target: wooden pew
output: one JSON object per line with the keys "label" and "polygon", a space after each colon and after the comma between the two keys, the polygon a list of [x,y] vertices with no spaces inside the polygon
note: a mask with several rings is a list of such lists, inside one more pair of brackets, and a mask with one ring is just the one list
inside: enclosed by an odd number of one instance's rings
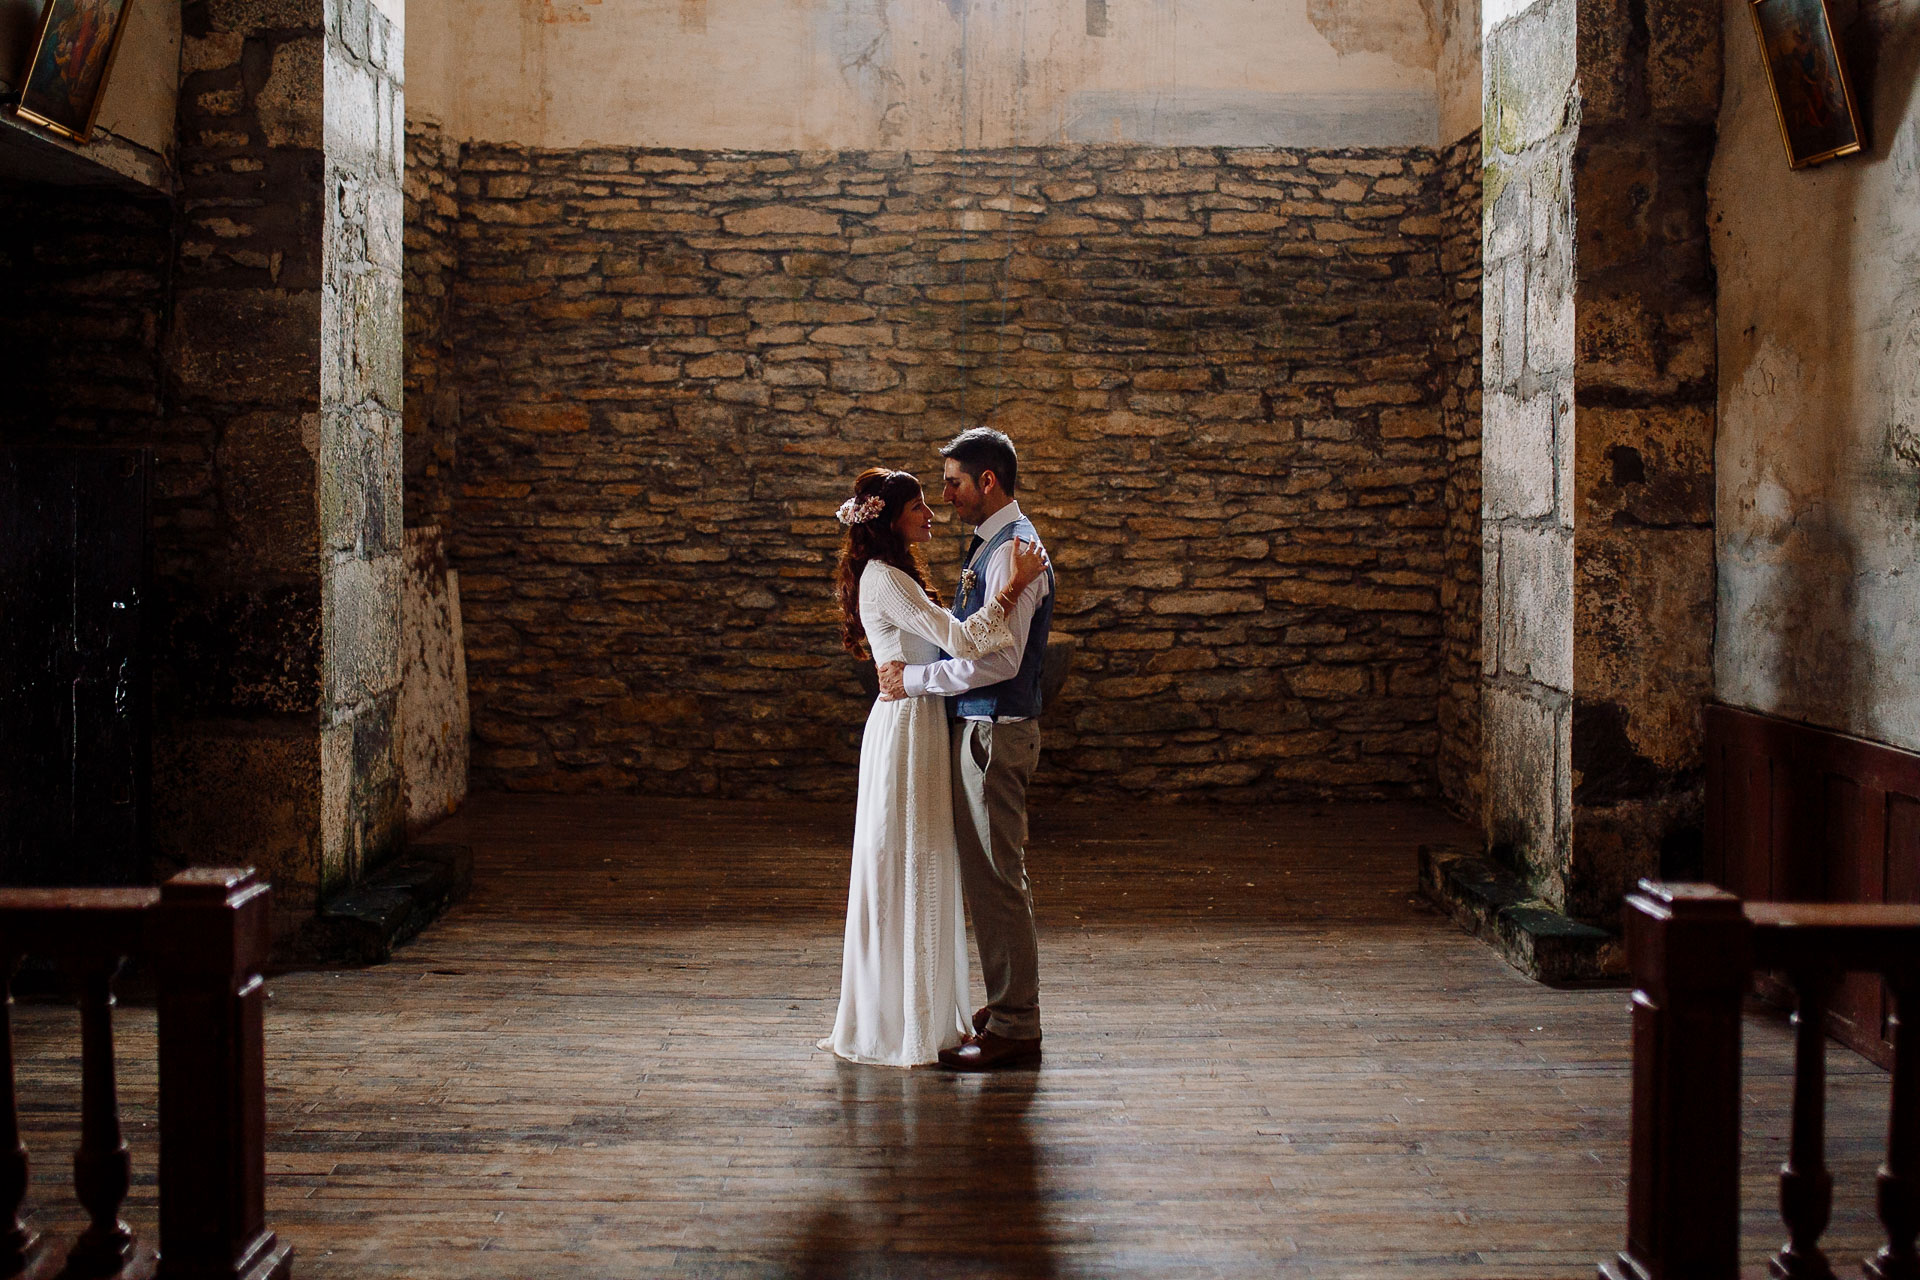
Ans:
{"label": "wooden pew", "polygon": [[1894,1002],[1892,1088],[1887,1154],[1878,1174],[1878,1211],[1888,1242],[1864,1267],[1877,1280],[1920,1280],[1915,1238],[1920,1234],[1920,905],[1748,903],[1712,885],[1642,883],[1627,901],[1626,933],[1633,983],[1633,1056],[1627,1248],[1599,1267],[1600,1280],[1734,1280],[1738,1273],[1741,1005],[1756,973],[1774,973],[1794,992],[1795,1067],[1789,1155],[1780,1177],[1781,1212],[1788,1239],[1769,1265],[1770,1274],[1788,1280],[1831,1280],[1834,1271],[1818,1245],[1830,1215],[1832,1183],[1824,1159],[1826,1010],[1842,977],[1862,973],[1884,977]]}
{"label": "wooden pew", "polygon": [[[0,1278],[52,1276],[177,1280],[280,1280],[291,1275],[290,1249],[264,1222],[265,1086],[263,1052],[264,963],[268,955],[270,889],[249,870],[198,869],[180,873],[158,888],[0,889],[0,1210]],[[23,957],[51,958],[76,979],[82,1023],[82,1134],[74,1162],[75,1193],[91,1222],[60,1260],[21,1218],[29,1165],[19,1132],[11,1036],[11,980]],[[158,985],[159,1150],[159,1259],[119,1218],[132,1173],[118,1115],[112,1027],[113,981],[124,964],[136,958],[151,967]]]}

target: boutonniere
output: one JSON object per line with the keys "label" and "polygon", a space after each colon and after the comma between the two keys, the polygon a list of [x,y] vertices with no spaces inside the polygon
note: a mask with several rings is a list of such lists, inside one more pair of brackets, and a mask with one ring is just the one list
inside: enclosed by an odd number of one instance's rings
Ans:
{"label": "boutonniere", "polygon": [[960,591],[963,596],[970,596],[976,587],[978,580],[975,570],[971,568],[965,568],[961,573],[959,583]]}

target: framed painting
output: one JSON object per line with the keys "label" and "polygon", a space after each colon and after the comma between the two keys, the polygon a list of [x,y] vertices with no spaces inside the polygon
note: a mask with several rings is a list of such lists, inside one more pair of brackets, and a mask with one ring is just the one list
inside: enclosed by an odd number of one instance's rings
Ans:
{"label": "framed painting", "polygon": [[1825,0],[1749,0],[1790,167],[1796,169],[1862,150],[1863,141],[1856,105]]}
{"label": "framed painting", "polygon": [[132,0],[49,0],[40,21],[21,81],[17,115],[80,142],[88,141]]}

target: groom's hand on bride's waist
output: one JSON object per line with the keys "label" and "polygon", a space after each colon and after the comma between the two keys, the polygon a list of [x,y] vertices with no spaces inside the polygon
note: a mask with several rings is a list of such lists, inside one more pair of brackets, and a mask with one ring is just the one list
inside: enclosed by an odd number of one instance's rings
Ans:
{"label": "groom's hand on bride's waist", "polygon": [[893,661],[876,665],[881,701],[903,700],[906,696],[902,674],[906,665],[903,661]]}

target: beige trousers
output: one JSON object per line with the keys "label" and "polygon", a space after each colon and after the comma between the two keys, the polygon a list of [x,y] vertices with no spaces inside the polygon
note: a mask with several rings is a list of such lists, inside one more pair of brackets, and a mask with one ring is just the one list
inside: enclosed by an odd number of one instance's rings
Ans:
{"label": "beige trousers", "polygon": [[1030,885],[1025,867],[1026,791],[1038,761],[1040,741],[1037,721],[1003,723],[962,720],[953,727],[953,794],[956,836],[963,891],[981,961],[990,1016],[988,1030],[998,1035],[1027,1039],[1040,1037],[1037,938]]}

